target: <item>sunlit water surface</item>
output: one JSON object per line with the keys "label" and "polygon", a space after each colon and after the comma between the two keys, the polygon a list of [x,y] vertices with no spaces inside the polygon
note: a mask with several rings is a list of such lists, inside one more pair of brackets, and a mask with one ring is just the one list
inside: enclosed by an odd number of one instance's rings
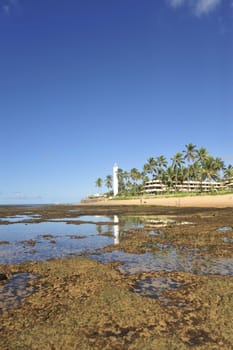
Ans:
{"label": "sunlit water surface", "polygon": [[24,299],[30,295],[35,291],[35,288],[31,285],[28,282],[33,279],[37,277],[37,276],[32,274],[26,273],[21,273],[17,274],[14,274],[10,280],[4,285],[2,287],[0,290],[0,311],[18,306],[22,301]]}
{"label": "sunlit water surface", "polygon": [[[215,274],[229,276],[233,276],[233,258],[218,258],[211,257],[197,249],[173,247],[169,244],[157,244],[155,253],[131,254],[118,250],[110,252],[102,252],[101,249],[106,246],[119,243],[121,235],[124,235],[127,230],[133,228],[141,228],[147,225],[145,218],[135,217],[99,216],[79,216],[72,218],[52,218],[48,221],[30,223],[31,220],[40,220],[40,215],[30,215],[25,213],[25,215],[3,217],[0,220],[10,224],[0,224],[0,263],[4,264],[46,260],[52,258],[60,258],[69,256],[86,255],[101,262],[107,262],[120,261],[121,263],[117,268],[125,274],[160,271],[170,272],[175,271],[183,271],[195,274]],[[35,291],[28,281],[38,276],[20,273],[15,275],[0,288],[0,309],[5,309],[17,306],[20,302]],[[156,277],[136,281],[133,290],[147,297],[158,298],[168,305],[171,301],[163,295],[164,290],[180,288],[182,284],[165,277]],[[153,227],[148,233],[155,236],[163,234]],[[220,227],[217,231],[232,231],[232,226]],[[223,241],[227,243],[233,243],[233,238],[223,237]]]}
{"label": "sunlit water surface", "polygon": [[[119,243],[119,239],[120,231],[141,226],[141,222],[135,222],[129,219],[124,219],[120,224],[118,216],[81,216],[74,218],[68,218],[52,219],[49,221],[35,223],[25,222],[33,217],[26,216],[8,217],[12,223],[0,225],[0,252],[0,263],[6,264],[13,263],[17,263],[27,261],[35,261],[46,260],[50,258],[59,258],[74,255],[78,255],[91,250],[100,249],[106,246]],[[81,224],[65,223],[72,221],[81,221]],[[24,222],[18,223],[20,217]]]}
{"label": "sunlit water surface", "polygon": [[[198,250],[187,248],[175,248],[170,245],[164,245],[157,243],[155,253],[135,254],[129,254],[119,250],[105,253],[95,254],[95,250],[99,250],[104,247],[113,244],[118,244],[121,236],[131,228],[142,228],[146,223],[145,218],[135,217],[119,217],[115,215],[113,216],[78,216],[74,218],[70,218],[52,219],[49,221],[34,223],[27,222],[6,224],[0,224],[0,263],[7,264],[28,261],[33,261],[46,260],[52,258],[59,258],[74,255],[88,254],[91,258],[96,259],[102,262],[113,261],[121,261],[123,264],[118,267],[121,272],[126,273],[131,273],[157,271],[184,271],[196,274],[210,274],[233,275],[233,259],[229,258],[218,258],[211,257]],[[152,230],[149,233],[153,235],[160,235],[160,231]],[[224,231],[232,230],[232,227],[218,228]],[[232,242],[230,238],[223,238],[226,243]],[[74,220],[74,223],[66,223],[72,220]],[[26,215],[20,217],[25,220]],[[28,214],[27,219],[32,219]],[[82,223],[75,223],[76,220]],[[14,216],[10,218],[14,221]]]}
{"label": "sunlit water surface", "polygon": [[176,248],[169,246],[158,245],[158,249],[155,253],[133,254],[123,252],[119,250],[100,254],[90,255],[90,257],[101,262],[110,262],[119,261],[123,263],[117,267],[122,273],[129,274],[144,272],[164,271],[166,272],[179,271],[183,271],[201,275],[204,274],[233,275],[233,258],[214,258],[203,254],[193,249]]}

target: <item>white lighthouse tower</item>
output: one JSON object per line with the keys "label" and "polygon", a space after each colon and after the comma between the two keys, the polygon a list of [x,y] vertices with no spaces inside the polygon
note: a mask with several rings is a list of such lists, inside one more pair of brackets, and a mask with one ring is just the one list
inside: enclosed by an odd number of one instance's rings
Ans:
{"label": "white lighthouse tower", "polygon": [[118,167],[116,163],[115,163],[113,167],[113,194],[115,197],[118,193]]}

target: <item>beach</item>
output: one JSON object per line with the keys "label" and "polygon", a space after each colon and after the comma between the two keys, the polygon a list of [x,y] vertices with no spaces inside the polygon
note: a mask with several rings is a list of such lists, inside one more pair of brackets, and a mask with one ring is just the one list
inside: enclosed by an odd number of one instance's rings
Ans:
{"label": "beach", "polygon": [[126,206],[135,205],[165,206],[178,207],[182,207],[186,208],[190,207],[209,208],[222,208],[233,207],[233,194],[219,195],[207,195],[179,197],[164,197],[146,198],[123,200],[113,199],[93,200],[89,202],[80,204],[84,206],[89,205],[96,205],[117,206],[128,205]]}

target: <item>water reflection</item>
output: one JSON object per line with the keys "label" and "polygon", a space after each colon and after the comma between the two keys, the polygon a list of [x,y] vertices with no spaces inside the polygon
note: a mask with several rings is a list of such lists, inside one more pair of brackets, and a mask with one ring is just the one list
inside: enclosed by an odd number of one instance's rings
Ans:
{"label": "water reflection", "polygon": [[[6,224],[0,225],[0,241],[10,243],[8,244],[0,244],[0,263],[6,264],[11,263],[17,263],[27,261],[36,261],[64,257],[72,255],[79,255],[114,244],[118,245],[122,235],[130,229],[145,227],[148,217],[125,217],[115,215],[113,216],[79,216],[84,222],[78,225],[72,223],[47,221],[38,223],[22,223]],[[204,255],[194,249],[182,248],[175,248],[168,244],[161,244],[154,241],[157,248],[156,253],[134,254],[128,254],[121,251],[110,252],[99,255],[92,255],[92,257],[101,261],[113,261],[118,260],[125,263],[118,268],[125,273],[131,273],[151,271],[185,271],[198,274],[212,274],[233,275],[233,259],[215,258],[211,258]],[[154,227],[147,230],[148,234],[155,236],[163,234]],[[231,242],[231,238],[224,238],[224,242]]]}
{"label": "water reflection", "polygon": [[96,216],[98,215],[93,216],[89,216],[85,215],[85,216],[72,217],[54,218],[49,219],[49,221],[53,222],[60,221],[80,221],[84,223],[88,222],[93,224],[100,223],[112,222],[112,217],[102,216]]}
{"label": "water reflection", "polygon": [[233,238],[225,237],[224,236],[223,241],[226,243],[233,243]]}
{"label": "water reflection", "polygon": [[0,245],[0,263],[5,264],[18,263],[28,261],[41,261],[53,258],[61,258],[73,255],[79,255],[84,253],[84,252],[96,249],[100,249],[108,245],[113,244],[113,238],[104,236],[93,235],[85,237],[80,235],[78,240],[74,238],[78,236],[66,235],[68,236],[58,236],[49,239],[45,237],[41,236],[36,239],[33,246],[26,244],[25,245],[25,241],[16,242],[6,245]]}
{"label": "water reflection", "polygon": [[26,239],[30,239],[37,238],[37,236],[45,234],[60,235],[72,234],[83,235],[90,235],[97,234],[96,225],[90,223],[86,224],[86,223],[79,225],[72,224],[68,224],[64,222],[42,222],[38,223],[27,223],[29,224],[21,223],[17,223],[10,225],[0,225],[0,234],[1,240],[4,240],[12,242],[25,240]]}
{"label": "water reflection", "polygon": [[90,222],[94,223],[103,222],[103,223],[108,222],[112,222],[112,216],[104,216],[96,215],[92,216],[82,215],[84,216],[80,216],[79,215],[78,220],[85,222]]}
{"label": "water reflection", "polygon": [[115,216],[81,216],[77,219],[84,222],[79,225],[62,221],[47,221],[43,222],[4,224],[0,226],[0,241],[10,243],[8,244],[0,244],[0,263],[8,264],[9,263],[17,263],[27,261],[36,261],[45,260],[51,258],[59,258],[71,255],[84,253],[84,252],[96,249],[100,249],[108,245],[119,243],[121,232],[128,228],[133,228],[138,226],[140,222],[124,217],[122,221],[116,214]]}
{"label": "water reflection", "polygon": [[1,221],[12,223],[23,221],[38,219],[41,217],[39,214],[35,214],[31,215],[26,215],[12,216],[8,216],[0,218],[0,222]]}
{"label": "water reflection", "polygon": [[31,285],[27,283],[32,279],[36,278],[37,276],[32,274],[26,273],[20,273],[18,274],[14,274],[10,280],[6,283],[3,286],[0,290],[0,310],[3,310],[15,307],[20,303],[27,297],[32,294],[35,290],[35,288]]}
{"label": "water reflection", "polygon": [[114,215],[114,222],[115,224],[113,228],[114,232],[114,242],[115,246],[117,244],[119,244],[119,217],[116,215]]}
{"label": "water reflection", "polygon": [[206,274],[233,275],[233,258],[215,258],[206,256],[191,249],[178,249],[170,247],[163,247],[154,253],[134,254],[126,253],[119,250],[117,251],[107,252],[97,255],[90,255],[90,257],[102,262],[107,262],[120,261],[123,263],[117,268],[123,273],[128,273],[130,274],[143,272],[166,271],[166,272],[179,271],[183,271],[201,275]]}
{"label": "water reflection", "polygon": [[222,232],[228,231],[232,231],[233,229],[233,227],[231,226],[223,226],[225,227],[221,227],[216,230]]}
{"label": "water reflection", "polygon": [[[163,295],[165,291],[175,289],[183,285],[181,283],[173,280],[169,278],[158,276],[160,277],[150,278],[146,278],[142,280],[138,280],[135,284],[133,288],[135,292],[147,297],[153,298],[157,298],[164,302],[167,306],[169,304],[171,300]],[[178,305],[181,306],[183,305]]]}

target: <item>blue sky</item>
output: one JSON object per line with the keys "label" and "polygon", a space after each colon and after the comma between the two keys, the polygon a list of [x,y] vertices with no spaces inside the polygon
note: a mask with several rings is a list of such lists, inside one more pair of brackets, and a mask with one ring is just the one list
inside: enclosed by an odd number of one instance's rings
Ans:
{"label": "blue sky", "polygon": [[97,191],[94,180],[112,173],[112,167],[115,162],[126,171],[134,167],[140,170],[149,157],[163,155],[169,160],[175,152],[182,151],[187,143],[195,143],[198,148],[203,146],[214,156],[222,157],[227,164],[233,163],[233,0],[35,0],[0,0],[0,109],[1,127],[0,148],[1,152],[0,203],[34,203],[77,202],[83,197]]}

